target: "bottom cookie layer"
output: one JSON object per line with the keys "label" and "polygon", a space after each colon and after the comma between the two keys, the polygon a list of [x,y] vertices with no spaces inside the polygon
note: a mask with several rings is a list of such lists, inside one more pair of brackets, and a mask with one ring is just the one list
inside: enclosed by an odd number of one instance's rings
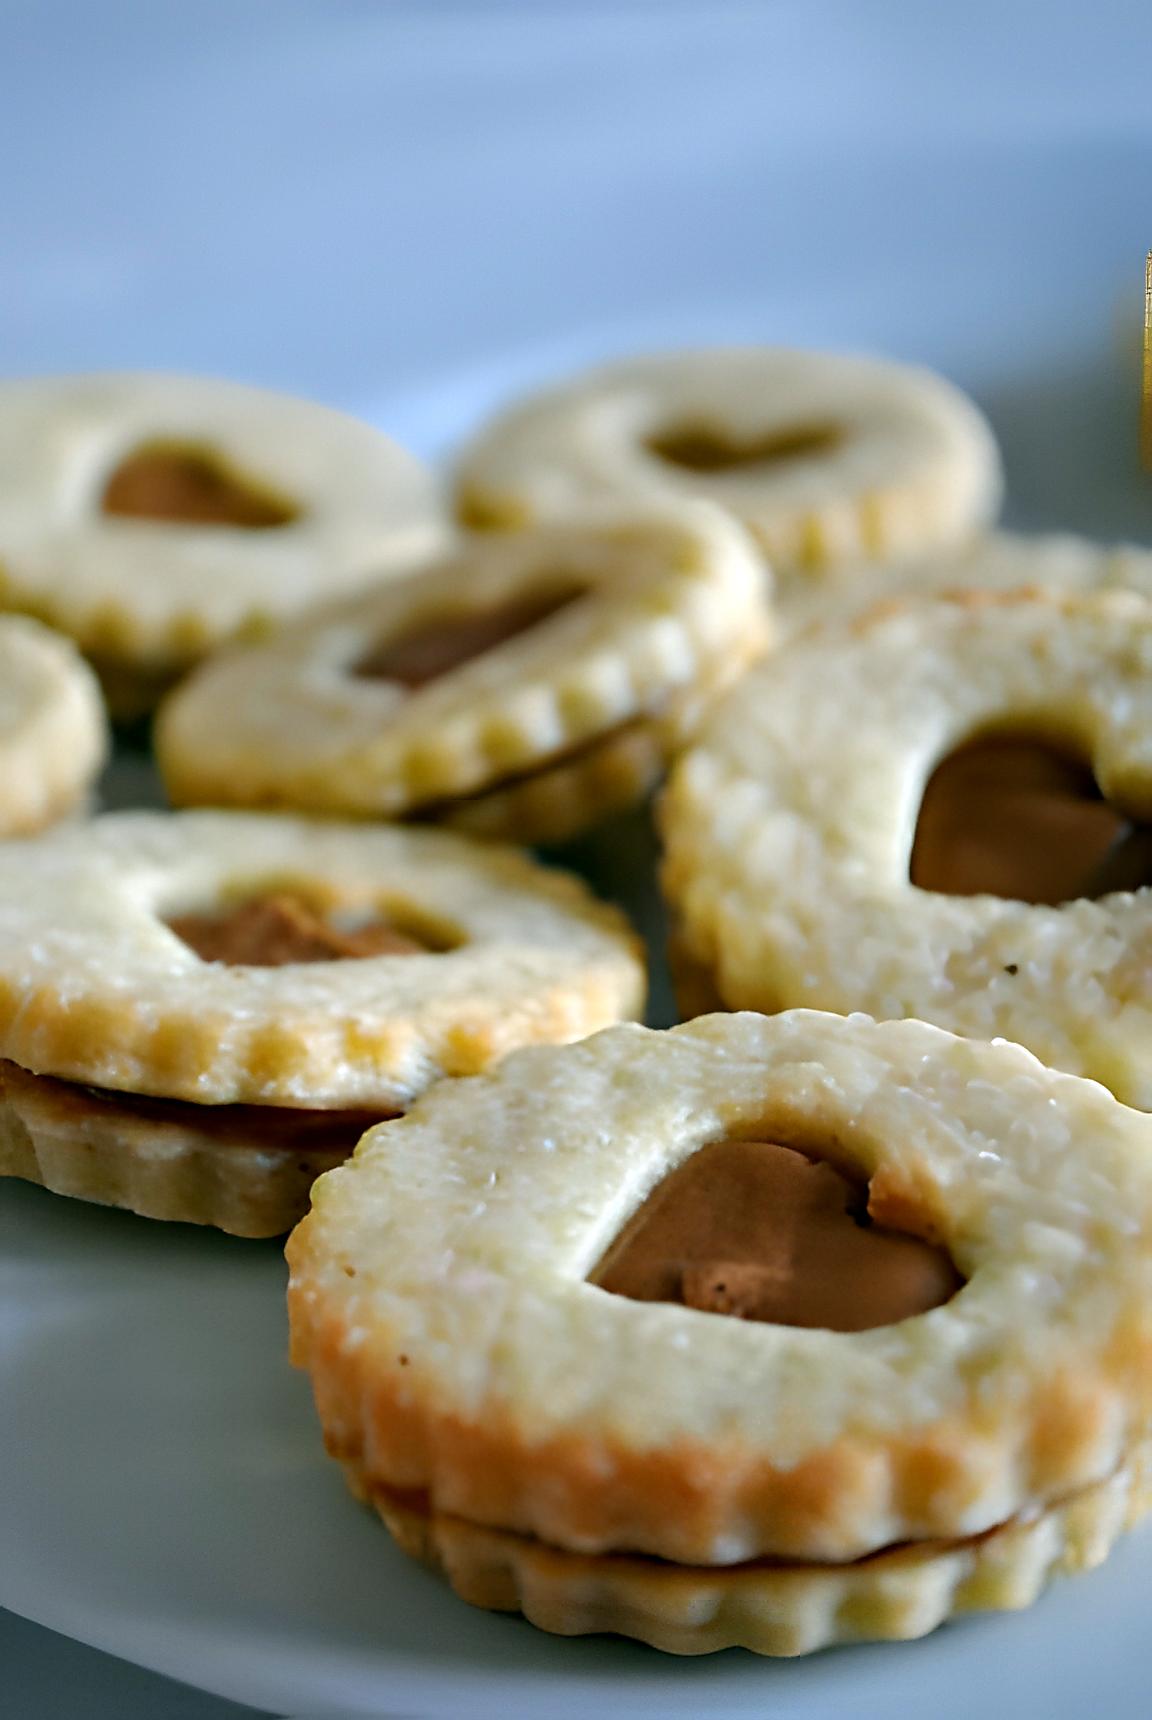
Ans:
{"label": "bottom cookie layer", "polygon": [[34,1074],[10,1062],[0,1060],[0,1175],[21,1178],[71,1198],[127,1209],[145,1217],[205,1225],[248,1238],[280,1236],[292,1228],[307,1211],[312,1182],[351,1154],[360,1138],[384,1113],[295,1111],[280,1107],[207,1106],[114,1093]]}
{"label": "bottom cookie layer", "polygon": [[634,1555],[585,1556],[557,1549],[535,1539],[430,1511],[421,1501],[383,1489],[365,1489],[358,1474],[348,1474],[353,1491],[369,1498],[402,1551],[437,1570],[461,1599],[487,1610],[518,1611],[542,1630],[568,1636],[607,1632],[630,1637],[667,1652],[691,1656],[739,1646],[765,1656],[791,1657],[841,1643],[914,1639],[963,1613],[1022,1609],[1032,1604],[1054,1577],[1089,1570],[1103,1562],[1120,1536],[1152,1508],[1152,1448],[1143,1445],[1113,1476],[1062,1501],[966,1541],[901,1545],[844,1566],[783,1564],[761,1560],[730,1568],[688,1567]]}
{"label": "bottom cookie layer", "polygon": [[467,796],[416,809],[414,817],[444,823],[469,835],[547,846],[564,843],[641,801],[661,779],[670,758],[680,751],[698,727],[709,706],[727,686],[742,664],[726,662],[709,668],[697,684],[672,699],[663,710],[635,718],[556,758],[541,760],[538,766]]}
{"label": "bottom cookie layer", "polygon": [[661,777],[669,747],[657,718],[640,718],[552,763],[480,792],[417,810],[416,817],[443,823],[466,834],[487,839],[507,839],[539,845],[555,845],[572,839],[585,829],[641,800]]}

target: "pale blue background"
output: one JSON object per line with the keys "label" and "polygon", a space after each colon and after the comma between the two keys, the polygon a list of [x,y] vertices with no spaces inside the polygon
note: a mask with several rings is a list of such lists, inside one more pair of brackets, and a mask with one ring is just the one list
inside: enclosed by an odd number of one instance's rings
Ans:
{"label": "pale blue background", "polygon": [[[1014,520],[1152,538],[1152,489],[1136,473],[1134,427],[1141,258],[1152,241],[1152,14],[1145,4],[880,3],[810,0],[782,4],[368,3],[280,0],[0,1],[0,373],[135,365],[213,371],[298,390],[373,416],[427,451],[438,450],[511,383],[616,347],[727,335],[880,347],[937,362],[978,393],[1006,445]],[[19,1720],[219,1720],[236,1709],[158,1681],[0,1614],[0,1702]]]}

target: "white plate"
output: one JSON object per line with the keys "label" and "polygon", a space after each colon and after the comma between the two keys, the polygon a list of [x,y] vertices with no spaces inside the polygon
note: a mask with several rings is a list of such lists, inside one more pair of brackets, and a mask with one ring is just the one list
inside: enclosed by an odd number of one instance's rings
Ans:
{"label": "white plate", "polygon": [[[923,1711],[940,1720],[964,1720],[985,1705],[1051,1720],[1080,1720],[1094,1703],[1112,1720],[1143,1720],[1152,1653],[1146,1646],[1146,1595],[1152,1580],[1152,1535],[1136,1534],[1100,1574],[1058,1587],[1025,1617],[970,1620],[917,1644],[833,1653],[804,1662],[770,1664],[738,1652],[681,1662],[621,1641],[548,1639],[518,1620],[474,1613],[397,1553],[375,1521],[346,1495],[338,1472],[323,1456],[305,1382],[286,1366],[280,1249],[89,1209],[20,1185],[0,1186],[0,1605],[131,1660],[280,1714],[487,1717],[621,1715],[755,1715],[822,1720],[850,1711],[857,1720]],[[573,357],[575,342],[559,353],[518,355],[396,406],[430,445],[445,443],[509,385]],[[636,822],[583,845],[584,867],[637,908],[649,855]],[[1084,457],[1079,486],[1066,481],[1078,461],[1067,451],[1063,510],[1089,505],[1103,466],[1097,426],[1074,413],[1064,436]],[[116,798],[148,798],[148,772],[120,769]],[[1043,409],[1020,425],[1022,447],[1047,430]],[[1135,513],[1148,502],[1135,474],[1124,496]]]}
{"label": "white plate", "polygon": [[[1147,0],[1081,9],[972,0],[963,9],[844,4],[263,6],[235,4],[205,30],[198,11],[112,0],[90,19],[75,7],[16,8],[23,66],[7,97],[16,137],[37,138],[5,198],[0,369],[166,364],[231,373],[318,394],[377,418],[426,451],[443,449],[510,388],[604,352],[679,340],[744,337],[874,347],[939,364],[981,396],[1006,445],[1014,521],[1152,539],[1152,489],[1135,464],[1136,339],[1142,253],[1152,241],[1152,118]],[[287,1369],[279,1250],[92,1210],[9,1184],[0,1188],[0,1605],[144,1665],[277,1713],[498,1717],[766,1715],[780,1720],[1017,1714],[1024,1720],[1146,1720],[1152,1665],[1147,1625],[1152,1534],[1136,1534],[1099,1574],[1058,1587],[1026,1616],[970,1621],[917,1643],[772,1664],[735,1652],[684,1663],[614,1640],[560,1641],[467,1608],[399,1557],[323,1456],[304,1381]]]}
{"label": "white plate", "polygon": [[278,1248],[87,1209],[14,1184],[0,1189],[0,1429],[0,1601],[44,1623],[137,1662],[278,1713],[435,1716],[439,1720],[508,1720],[509,1715],[584,1720],[590,1715],[830,1717],[881,1720],[912,1712],[959,1720],[981,1711],[1031,1713],[1054,1720],[1147,1715],[1147,1596],[1152,1577],[1152,1536],[1136,1535],[1101,1573],[1057,1587],[1027,1616],[965,1622],[917,1644],[832,1653],[804,1662],[770,1664],[738,1652],[681,1662],[620,1641],[550,1639],[518,1620],[473,1612],[399,1555],[322,1454],[305,1383],[284,1362],[283,1269]]}

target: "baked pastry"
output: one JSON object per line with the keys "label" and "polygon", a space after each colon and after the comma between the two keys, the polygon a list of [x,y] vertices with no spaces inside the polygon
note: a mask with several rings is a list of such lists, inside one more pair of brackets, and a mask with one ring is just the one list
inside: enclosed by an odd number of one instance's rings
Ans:
{"label": "baked pastry", "polygon": [[301,1216],[314,1176],[348,1154],[368,1124],[400,1111],[438,1076],[474,1073],[524,1043],[575,1038],[642,1008],[644,976],[634,940],[615,910],[595,902],[578,882],[505,849],[476,845],[445,832],[356,827],[259,814],[119,814],[0,849],[0,1172],[154,1217],[210,1224],[243,1235],[279,1235]]}
{"label": "baked pastry", "polygon": [[33,833],[82,805],[107,755],[107,726],[98,686],[90,669],[68,641],[30,618],[0,616],[0,838]]}
{"label": "baked pastry", "polygon": [[132,373],[6,381],[0,385],[0,606],[36,615],[72,637],[98,668],[115,712],[128,715],[148,707],[164,687],[208,651],[231,639],[256,637],[308,605],[384,576],[438,546],[445,534],[434,479],[417,461],[372,427],[310,402],[215,379]]}
{"label": "baked pastry", "polygon": [[663,805],[664,878],[681,945],[730,1007],[771,1010],[799,1005],[925,1019],[975,1038],[1013,1038],[1056,1067],[1101,1080],[1128,1104],[1152,1108],[1152,892],[1152,680],[1152,605],[1126,592],[1071,596],[1026,594],[971,596],[882,610],[795,643],[726,700],[675,774]]}
{"label": "baked pastry", "polygon": [[1042,1512],[1028,1512],[983,1535],[948,1542],[905,1544],[841,1566],[757,1560],[734,1567],[683,1566],[634,1554],[585,1555],[562,1551],[536,1539],[429,1510],[405,1493],[381,1493],[373,1499],[382,1520],[403,1552],[440,1572],[464,1601],[489,1610],[522,1613],[541,1629],[568,1636],[607,1632],[633,1637],[667,1652],[689,1656],[741,1645],[767,1655],[794,1657],[839,1642],[908,1640],[926,1635],[948,1619],[974,1612],[1021,1610],[1033,1604],[1054,1578],[1092,1570],[1105,1561],[1120,1535],[1146,1517],[1152,1502],[1147,1445],[1105,1480],[1075,1492]]}
{"label": "baked pastry", "polygon": [[940,376],[888,361],[768,346],[671,352],[612,363],[516,404],[480,431],[458,462],[455,497],[461,522],[476,529],[507,530],[585,512],[596,505],[636,506],[687,497],[705,497],[737,515],[755,537],[778,579],[778,598],[786,615],[795,594],[831,570],[875,566],[952,547],[989,523],[998,511],[1002,486],[999,456],[990,428],[973,403]]}
{"label": "baked pastry", "polygon": [[766,1654],[798,1654],[837,1640],[921,1635],[955,1610],[1026,1604],[1053,1572],[1098,1562],[1122,1526],[1148,1506],[1146,1442],[1152,1386],[1152,1125],[1094,1084],[1050,1071],[1020,1047],[966,1042],[925,1024],[795,1013],[715,1016],[664,1033],[616,1027],[573,1047],[519,1052],[489,1076],[442,1085],[361,1143],[353,1159],[317,1183],[311,1213],[288,1242],[293,1357],[310,1372],[328,1449],[408,1550],[439,1565],[467,1600],[523,1611],[552,1631],[615,1630],[684,1654],[738,1644]]}
{"label": "baked pastry", "polygon": [[176,802],[283,806],[352,816],[436,820],[485,836],[556,842],[642,797],[669,757],[692,733],[706,704],[766,646],[768,625],[754,550],[739,527],[715,510],[700,506],[641,520],[554,529],[503,541],[477,541],[404,582],[390,583],[302,621],[259,648],[227,654],[209,663],[165,704],[156,730],[157,753],[169,792]]}
{"label": "baked pastry", "polygon": [[879,601],[935,597],[975,590],[1006,592],[1032,588],[1071,593],[1124,588],[1152,597],[1152,552],[1129,544],[1104,545],[1070,534],[1023,534],[993,532],[957,548],[882,567],[871,577],[855,569],[833,568],[792,588],[786,609],[779,617],[781,632],[792,637],[811,626],[841,621],[875,607]]}

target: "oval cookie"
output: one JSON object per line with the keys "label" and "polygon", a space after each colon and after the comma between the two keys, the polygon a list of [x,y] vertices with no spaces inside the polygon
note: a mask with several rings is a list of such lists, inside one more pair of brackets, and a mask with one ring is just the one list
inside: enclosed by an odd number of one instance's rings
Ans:
{"label": "oval cookie", "polygon": [[741,530],[717,511],[701,506],[650,517],[543,531],[507,540],[472,542],[415,575],[307,618],[266,644],[210,662],[164,706],[157,729],[158,756],[169,791],[176,801],[285,806],[364,817],[429,819],[526,841],[558,841],[639,798],[694,728],[706,703],[765,647],[770,632],[754,550]]}
{"label": "oval cookie", "polygon": [[989,426],[973,403],[938,375],[889,361],[770,346],[669,352],[609,364],[515,404],[478,433],[461,457],[456,474],[457,511],[467,526],[501,531],[586,512],[589,507],[654,505],[665,499],[706,498],[732,512],[750,530],[779,580],[785,609],[795,583],[834,568],[875,566],[955,545],[991,521],[998,509],[1002,485],[999,457]]}
{"label": "oval cookie", "polygon": [[[661,813],[668,855],[663,873],[682,949],[711,975],[727,1005],[771,1010],[800,1004],[886,1016],[914,1015],[975,1037],[1015,1039],[1055,1066],[1102,1081],[1129,1104],[1152,1106],[1150,947],[1152,930],[1146,826],[1152,819],[1152,606],[1132,594],[1064,595],[972,596],[881,611],[797,642],[725,700],[673,777]],[[944,765],[961,779],[962,815],[925,793]]]}
{"label": "oval cookie", "polygon": [[126,713],[151,703],[159,689],[203,655],[227,640],[256,636],[311,604],[382,576],[434,548],[445,536],[434,479],[416,460],[370,426],[311,402],[214,379],[129,373],[8,381],[0,385],[0,605],[35,615],[70,635],[100,669],[114,704]]}
{"label": "oval cookie", "polygon": [[[972,1538],[989,1536],[984,1605],[1031,1597],[1062,1556],[1061,1510],[1079,1497],[1087,1541],[1120,1527],[1093,1489],[1126,1495],[1141,1458],[1152,1391],[1152,1125],[1094,1084],[1051,1072],[1019,1047],[965,1042],[930,1026],[796,1012],[712,1017],[665,1033],[614,1028],[572,1047],[521,1052],[486,1077],[434,1090],[316,1186],[312,1212],[289,1244],[294,1359],[310,1371],[328,1449],[411,1549],[453,1566],[453,1581],[479,1605],[523,1605],[551,1629],[617,1629],[689,1651],[722,1645],[705,1627],[718,1602],[730,1606],[727,1641],[789,1653],[844,1635],[917,1634],[981,1590]],[[995,1600],[996,1536],[1011,1578]],[[673,1191],[699,1170],[670,1227]],[[1015,1530],[1054,1513],[1038,1539]],[[884,1562],[895,1566],[886,1626]],[[635,1251],[647,1224],[647,1261]]]}

